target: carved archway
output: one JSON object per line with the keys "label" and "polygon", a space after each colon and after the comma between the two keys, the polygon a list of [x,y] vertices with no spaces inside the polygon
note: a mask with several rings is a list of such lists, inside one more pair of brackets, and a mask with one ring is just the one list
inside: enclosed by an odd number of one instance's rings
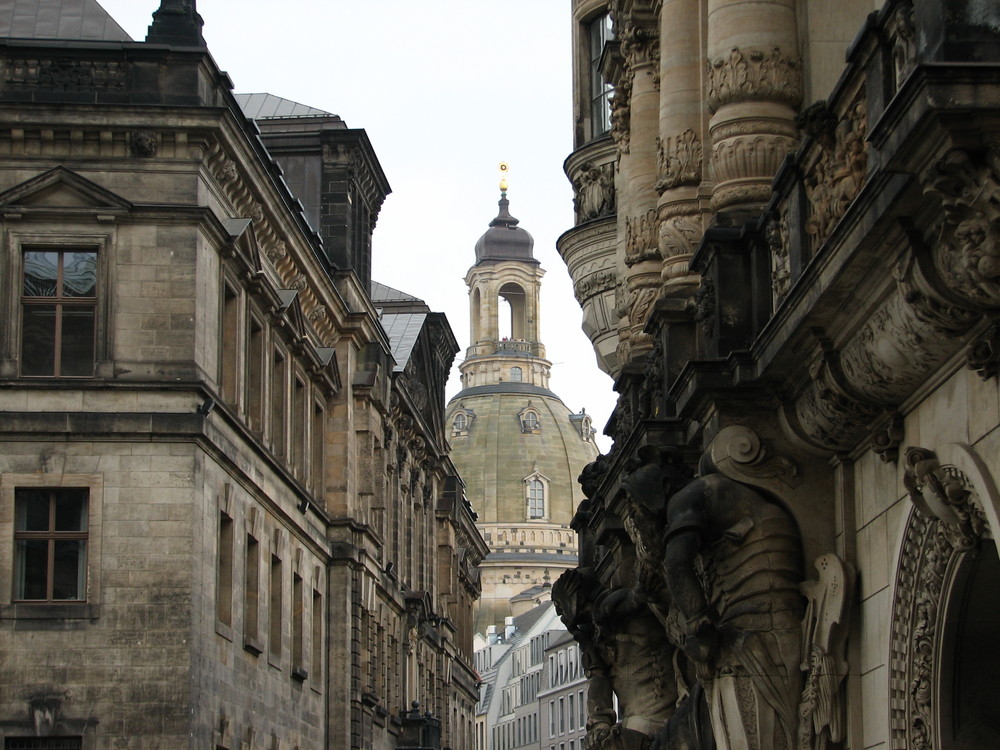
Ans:
{"label": "carved archway", "polygon": [[993,538],[999,496],[992,476],[972,447],[950,443],[934,451],[912,446],[906,449],[904,482],[914,506],[907,519],[897,569],[891,621],[890,686],[890,747],[894,750],[941,750],[942,720],[952,721],[943,707],[951,705],[952,686],[944,678],[942,664],[946,665],[952,654],[947,648],[946,627],[956,628],[954,621],[948,626],[949,613],[956,615],[954,598],[964,587],[958,584],[973,557]]}

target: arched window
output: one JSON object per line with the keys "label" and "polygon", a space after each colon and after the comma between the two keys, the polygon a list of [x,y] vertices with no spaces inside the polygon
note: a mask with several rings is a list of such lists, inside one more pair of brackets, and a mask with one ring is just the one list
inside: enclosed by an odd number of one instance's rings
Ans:
{"label": "arched window", "polygon": [[541,519],[545,517],[545,487],[542,481],[538,479],[532,479],[527,482],[527,488],[528,496],[527,500],[528,506],[528,511],[527,515],[528,519]]}
{"label": "arched window", "polygon": [[523,377],[523,373],[522,368],[514,366],[510,368],[509,379],[513,382],[518,382],[522,381]]}
{"label": "arched window", "polygon": [[539,431],[539,417],[537,412],[532,408],[528,408],[519,413],[519,418],[522,432],[527,433],[534,433]]}
{"label": "arched window", "polygon": [[460,413],[455,416],[454,422],[454,430],[460,432],[466,430],[468,425],[468,418],[464,413]]}

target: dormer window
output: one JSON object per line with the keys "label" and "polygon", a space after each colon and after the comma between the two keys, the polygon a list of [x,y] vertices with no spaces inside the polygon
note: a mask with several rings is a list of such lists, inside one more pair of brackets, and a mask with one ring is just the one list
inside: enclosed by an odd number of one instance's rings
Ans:
{"label": "dormer window", "polygon": [[529,405],[518,414],[522,433],[538,434],[540,427],[540,416],[537,410],[533,407]]}
{"label": "dormer window", "polygon": [[451,427],[451,433],[452,437],[460,437],[467,436],[470,427],[476,415],[470,410],[461,408],[453,416]]}

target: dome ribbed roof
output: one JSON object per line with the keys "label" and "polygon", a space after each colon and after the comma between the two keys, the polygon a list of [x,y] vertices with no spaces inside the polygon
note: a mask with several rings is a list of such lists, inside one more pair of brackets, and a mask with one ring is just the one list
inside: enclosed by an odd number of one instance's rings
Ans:
{"label": "dome ribbed roof", "polygon": [[517,226],[520,221],[509,214],[509,203],[504,192],[499,202],[500,210],[498,216],[491,221],[488,230],[480,237],[475,246],[476,262],[495,260],[517,260],[538,263],[533,257],[533,238],[527,231]]}

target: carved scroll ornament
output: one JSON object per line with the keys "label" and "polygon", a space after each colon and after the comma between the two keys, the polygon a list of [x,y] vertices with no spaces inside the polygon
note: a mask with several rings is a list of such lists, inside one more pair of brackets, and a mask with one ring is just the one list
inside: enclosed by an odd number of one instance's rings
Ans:
{"label": "carved scroll ornament", "polygon": [[796,106],[800,103],[802,95],[802,66],[800,57],[786,54],[776,47],[769,50],[734,48],[728,54],[708,61],[708,102],[710,111],[714,113],[725,104],[746,101],[772,101]]}

